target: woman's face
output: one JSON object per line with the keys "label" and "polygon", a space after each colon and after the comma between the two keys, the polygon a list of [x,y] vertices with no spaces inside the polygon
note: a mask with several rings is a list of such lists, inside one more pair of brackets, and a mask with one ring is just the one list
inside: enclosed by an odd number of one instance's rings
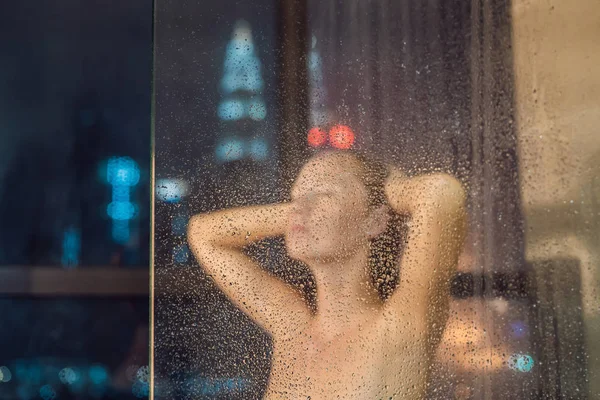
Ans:
{"label": "woman's face", "polygon": [[286,232],[286,246],[290,256],[305,262],[317,259],[324,261],[344,258],[353,253],[360,246],[365,244],[369,238],[366,229],[368,217],[367,190],[357,174],[360,170],[362,164],[350,155],[333,153],[314,157],[303,167],[295,182],[291,192],[292,206]]}

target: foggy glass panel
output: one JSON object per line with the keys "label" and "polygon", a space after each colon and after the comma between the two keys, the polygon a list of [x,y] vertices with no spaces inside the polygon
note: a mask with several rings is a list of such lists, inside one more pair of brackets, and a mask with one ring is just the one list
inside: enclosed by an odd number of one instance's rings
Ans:
{"label": "foggy glass panel", "polygon": [[[598,393],[592,379],[598,371],[595,338],[597,331],[597,143],[591,127],[598,121],[596,78],[588,55],[596,46],[589,41],[593,19],[557,3],[434,0],[426,1],[291,1],[232,2],[156,3],[155,83],[154,392],[154,398],[328,398],[484,399],[593,398]],[[571,43],[556,41],[556,28],[567,24]],[[579,59],[583,66],[577,75],[563,58]],[[576,76],[585,76],[593,85],[587,89]],[[583,18],[589,25],[571,24],[573,18]]]}

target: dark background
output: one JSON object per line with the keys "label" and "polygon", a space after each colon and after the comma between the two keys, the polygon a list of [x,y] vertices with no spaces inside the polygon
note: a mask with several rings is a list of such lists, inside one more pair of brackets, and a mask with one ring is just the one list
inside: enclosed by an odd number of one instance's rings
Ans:
{"label": "dark background", "polygon": [[[0,399],[131,399],[148,397],[148,382],[143,367],[148,365],[148,275],[149,271],[152,44],[152,1],[115,1],[68,0],[60,2],[29,1],[0,3],[0,365],[5,367],[0,388]],[[131,235],[126,243],[118,242],[112,236],[112,221],[106,213],[111,199],[111,188],[99,175],[110,157],[129,157],[137,163],[140,175],[139,184],[131,189],[131,201],[138,206],[137,215],[130,221]]]}

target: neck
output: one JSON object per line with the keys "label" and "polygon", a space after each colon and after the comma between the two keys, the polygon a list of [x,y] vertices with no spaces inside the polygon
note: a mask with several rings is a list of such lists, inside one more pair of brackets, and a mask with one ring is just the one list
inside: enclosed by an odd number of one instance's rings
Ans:
{"label": "neck", "polygon": [[326,261],[318,260],[309,264],[315,278],[317,286],[317,319],[321,320],[326,324],[338,329],[351,325],[357,318],[351,318],[374,308],[381,306],[381,301],[371,279],[368,262],[369,250],[368,245],[364,245],[348,257],[342,257]]}

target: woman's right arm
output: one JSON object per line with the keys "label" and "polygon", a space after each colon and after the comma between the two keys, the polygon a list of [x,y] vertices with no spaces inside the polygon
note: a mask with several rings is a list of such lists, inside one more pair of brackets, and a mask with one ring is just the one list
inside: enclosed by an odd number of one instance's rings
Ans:
{"label": "woman's right arm", "polygon": [[191,249],[200,264],[214,280],[218,286],[234,304],[248,315],[258,324],[270,333],[285,332],[292,325],[306,321],[310,318],[309,310],[299,292],[280,279],[269,273],[244,254],[243,249],[248,244],[265,238],[284,234],[290,204],[283,204],[235,208],[197,215],[191,218],[188,227],[188,241]]}

